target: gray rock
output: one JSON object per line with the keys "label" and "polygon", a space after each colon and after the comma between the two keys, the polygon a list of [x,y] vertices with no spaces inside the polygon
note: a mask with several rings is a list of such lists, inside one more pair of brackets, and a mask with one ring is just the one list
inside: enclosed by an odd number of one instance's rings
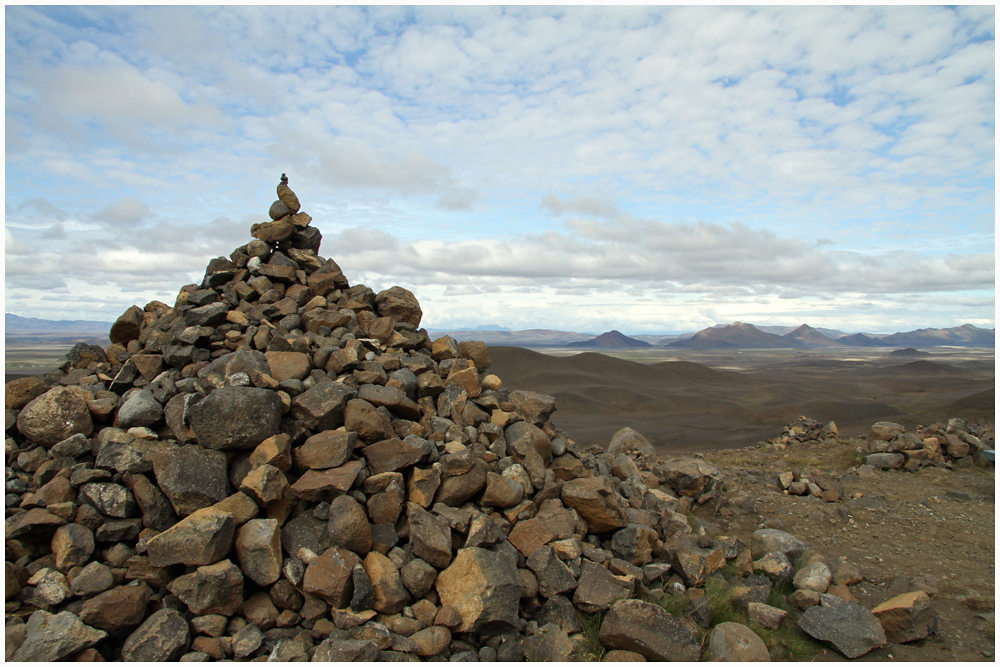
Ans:
{"label": "gray rock", "polygon": [[205,399],[190,407],[190,423],[202,447],[220,450],[253,449],[263,441],[279,432],[281,417],[281,402],[277,394],[271,390],[252,387],[222,387],[211,392]]}
{"label": "gray rock", "polygon": [[163,415],[163,407],[156,399],[150,389],[140,389],[129,397],[118,409],[117,421],[120,428],[125,429],[133,427],[150,427],[159,422]]}
{"label": "gray rock", "polygon": [[616,432],[611,439],[607,451],[610,456],[615,457],[621,454],[640,454],[649,457],[655,456],[655,451],[651,443],[640,433],[629,427],[625,427]]}
{"label": "gray rock", "polygon": [[221,388],[227,385],[227,378],[238,373],[243,373],[252,378],[259,375],[270,375],[270,367],[264,353],[256,350],[240,350],[240,351],[221,356],[203,368],[198,373],[198,378],[202,385],[208,390]]}
{"label": "gray rock", "polygon": [[106,482],[95,482],[82,485],[79,490],[79,502],[88,504],[98,510],[102,515],[115,518],[129,518],[138,513],[138,506],[131,491],[122,485]]}
{"label": "gray rock", "polygon": [[111,589],[85,601],[78,615],[83,622],[117,636],[125,636],[142,622],[152,591],[145,582],[134,582],[128,585]]}
{"label": "gray rock", "polygon": [[877,618],[868,610],[856,602],[846,602],[834,596],[821,594],[821,604],[807,608],[797,622],[801,630],[816,639],[828,642],[838,651],[850,659],[854,659],[886,644],[886,637],[882,627]]}
{"label": "gray rock", "polygon": [[164,608],[154,613],[125,640],[122,649],[122,659],[131,662],[176,662],[189,648],[191,641],[189,625],[182,615],[173,609]]}
{"label": "gray rock", "polygon": [[550,598],[556,595],[570,592],[576,588],[577,582],[569,568],[560,560],[550,545],[543,545],[534,550],[527,560],[527,566],[537,576],[539,587],[539,594],[544,598]]}
{"label": "gray rock", "polygon": [[189,607],[194,615],[217,614],[228,616],[239,610],[243,603],[243,576],[239,568],[227,559],[213,564],[200,567],[193,573],[180,576],[168,584],[167,588]]}
{"label": "gray rock", "polygon": [[555,623],[549,623],[540,628],[538,633],[524,639],[521,643],[527,662],[567,662],[573,651],[573,645],[566,631]]}
{"label": "gray rock", "polygon": [[226,457],[222,452],[191,445],[182,447],[162,447],[153,455],[154,471],[159,488],[170,502],[176,514],[183,517],[210,506],[226,498],[229,494]]}
{"label": "gray rock", "polygon": [[224,302],[216,302],[203,306],[192,308],[184,312],[184,321],[187,326],[216,326],[225,322],[229,308]]}
{"label": "gray rock", "polygon": [[320,382],[314,386],[293,399],[291,406],[291,417],[303,421],[308,427],[314,431],[334,430],[343,424],[344,414],[348,401],[356,396],[356,391],[345,385],[337,382]]}
{"label": "gray rock", "polygon": [[629,598],[635,588],[624,578],[615,577],[608,569],[589,560],[583,560],[581,564],[579,581],[573,595],[573,601],[576,606],[586,613],[595,613],[606,610],[619,600]]}
{"label": "gray rock", "polygon": [[314,662],[334,662],[338,663],[359,662],[376,662],[379,657],[379,649],[373,641],[369,640],[338,639],[330,636],[316,647],[312,660]]}
{"label": "gray rock", "polygon": [[128,475],[125,480],[130,486],[136,501],[143,515],[143,523],[146,527],[162,532],[178,522],[178,518],[170,502],[160,489],[142,474]]}
{"label": "gray rock", "polygon": [[81,433],[78,433],[56,444],[49,450],[52,456],[59,457],[75,458],[83,454],[91,451],[91,444],[89,439]]}
{"label": "gray rock", "polygon": [[897,469],[902,468],[906,461],[906,457],[903,454],[894,452],[870,453],[865,460],[867,465],[871,466],[876,469],[884,470],[889,469]]}
{"label": "gray rock", "polygon": [[731,622],[723,622],[714,627],[708,637],[707,651],[713,660],[731,662],[770,662],[770,656],[767,648],[762,639],[747,626]]}
{"label": "gray rock", "polygon": [[19,662],[50,662],[63,660],[86,648],[94,645],[105,637],[106,633],[86,625],[75,615],[67,611],[54,614],[39,610],[31,614],[26,625],[26,634],[24,642],[13,656],[13,660]]}
{"label": "gray rock", "polygon": [[415,503],[409,502],[407,506],[410,534],[410,543],[414,554],[436,568],[446,568],[451,563],[452,555],[451,549],[452,543],[450,526],[446,520],[428,512]]}
{"label": "gray rock", "polygon": [[662,661],[697,661],[700,656],[700,645],[692,631],[678,619],[657,605],[635,599],[618,601],[609,610],[602,623],[598,637],[602,644],[607,648],[633,651],[641,654],[649,660]]}
{"label": "gray rock", "polygon": [[785,554],[791,561],[802,555],[806,547],[799,539],[783,531],[775,529],[758,529],[752,534],[750,548],[754,558],[758,559],[771,552],[779,552]]}

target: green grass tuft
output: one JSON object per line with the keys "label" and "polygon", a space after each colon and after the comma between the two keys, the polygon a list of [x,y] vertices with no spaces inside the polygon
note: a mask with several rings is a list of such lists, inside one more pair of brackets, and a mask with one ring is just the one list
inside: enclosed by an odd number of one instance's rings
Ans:
{"label": "green grass tuft", "polygon": [[593,614],[586,614],[578,610],[578,614],[582,629],[581,633],[585,640],[583,646],[579,648],[574,657],[577,661],[593,661],[598,662],[602,660],[606,651],[598,637],[600,629],[606,615],[607,611],[598,612]]}

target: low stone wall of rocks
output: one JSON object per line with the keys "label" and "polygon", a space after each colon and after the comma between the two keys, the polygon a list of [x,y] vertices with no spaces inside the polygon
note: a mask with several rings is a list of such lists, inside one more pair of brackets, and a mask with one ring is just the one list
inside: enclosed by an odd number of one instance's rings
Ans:
{"label": "low stone wall of rocks", "polygon": [[899,469],[912,472],[923,467],[934,465],[944,467],[985,467],[993,464],[984,453],[995,448],[995,424],[979,424],[956,418],[948,420],[947,424],[937,423],[908,432],[904,426],[891,422],[879,422],[873,425],[867,441],[866,464],[881,470]]}

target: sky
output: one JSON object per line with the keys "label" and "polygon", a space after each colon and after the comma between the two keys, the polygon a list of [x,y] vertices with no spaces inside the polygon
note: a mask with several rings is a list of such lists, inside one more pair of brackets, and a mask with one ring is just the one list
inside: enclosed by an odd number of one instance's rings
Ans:
{"label": "sky", "polygon": [[266,220],[282,172],[324,237],[319,255],[336,260],[351,282],[379,291],[398,284],[417,295],[428,329],[493,326],[594,332],[678,333],[736,321],[881,333],[966,324],[995,327],[995,15],[993,6],[710,7],[274,6],[5,6],[5,311],[26,317],[112,321],[132,304],[174,300],[181,286],[202,281],[207,262],[250,241],[249,226]]}

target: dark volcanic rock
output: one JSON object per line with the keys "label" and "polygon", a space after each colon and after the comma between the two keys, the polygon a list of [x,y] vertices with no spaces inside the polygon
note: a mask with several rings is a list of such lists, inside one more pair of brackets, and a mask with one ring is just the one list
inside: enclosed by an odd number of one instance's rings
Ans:
{"label": "dark volcanic rock", "polygon": [[202,447],[220,450],[253,449],[265,439],[278,433],[281,420],[281,403],[276,393],[266,389],[251,387],[223,387],[210,393],[207,397],[189,409],[190,423]]}

